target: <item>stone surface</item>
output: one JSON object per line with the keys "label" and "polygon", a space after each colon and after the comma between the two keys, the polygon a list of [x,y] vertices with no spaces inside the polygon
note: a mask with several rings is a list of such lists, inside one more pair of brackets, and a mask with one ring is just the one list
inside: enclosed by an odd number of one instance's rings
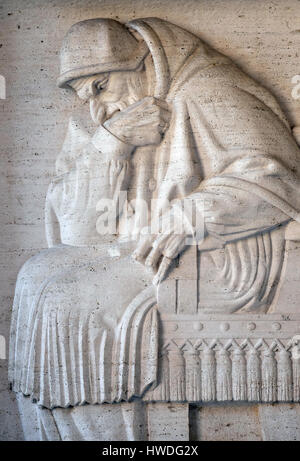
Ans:
{"label": "stone surface", "polygon": [[[9,204],[14,210],[15,215],[14,225],[10,223],[11,214],[8,212],[6,220],[4,220],[5,230],[7,230],[7,239],[5,241],[4,255],[6,255],[10,263],[19,264],[25,260],[27,255],[34,252],[34,249],[39,249],[44,246],[38,223],[40,219],[43,190],[45,194],[50,170],[50,166],[56,156],[55,151],[58,149],[58,142],[62,139],[63,127],[60,122],[66,119],[69,112],[66,103],[69,101],[74,108],[76,103],[71,98],[67,91],[60,100],[57,92],[55,93],[53,82],[56,73],[55,60],[57,59],[58,43],[61,41],[62,36],[70,24],[87,17],[97,17],[99,4],[94,9],[91,1],[88,5],[85,3],[83,7],[78,10],[73,5],[73,10],[70,5],[70,14],[67,15],[69,23],[68,25],[65,17],[64,21],[61,19],[68,9],[58,9],[51,2],[46,3],[50,14],[56,19],[53,21],[53,26],[56,32],[48,41],[48,36],[51,35],[51,26],[48,17],[44,30],[49,32],[42,39],[37,31],[43,25],[31,2],[28,2],[29,17],[27,11],[23,12],[18,8],[18,2],[4,3],[1,19],[7,27],[5,30],[8,34],[4,37],[4,51],[14,50],[13,54],[15,61],[11,60],[9,55],[5,56],[8,59],[8,68],[12,77],[10,88],[15,84],[16,89],[14,93],[9,93],[8,99],[2,103],[5,110],[11,111],[11,117],[8,117],[3,126],[6,131],[3,133],[4,165],[3,171],[8,179],[7,186],[12,192]],[[129,379],[126,385],[131,389],[134,395],[155,381],[156,366],[154,358],[157,338],[157,322],[152,306],[155,304],[155,290],[151,287],[151,275],[148,275],[147,270],[141,277],[133,275],[133,277],[128,279],[133,286],[126,286],[129,299],[124,299],[122,288],[124,286],[124,278],[122,276],[128,270],[128,264],[132,264],[131,272],[137,271],[137,274],[144,269],[137,269],[138,263],[129,262],[126,258],[133,249],[130,246],[124,256],[117,245],[108,245],[109,250],[105,250],[99,260],[99,250],[82,250],[67,251],[62,247],[45,252],[25,265],[23,269],[24,280],[20,275],[19,284],[25,283],[29,293],[29,304],[32,303],[30,296],[30,289],[35,292],[41,282],[48,280],[47,277],[55,273],[56,281],[47,287],[46,300],[48,303],[45,312],[51,311],[51,302],[54,301],[54,304],[65,306],[66,299],[70,305],[76,305],[80,307],[80,304],[92,307],[97,300],[88,296],[89,290],[79,290],[80,298],[71,299],[77,293],[72,290],[72,283],[76,280],[76,285],[78,288],[85,279],[90,287],[95,286],[95,280],[98,280],[98,286],[108,286],[105,272],[108,268],[108,277],[114,278],[117,284],[114,289],[116,295],[123,299],[114,303],[117,308],[115,316],[96,318],[93,329],[97,342],[100,336],[97,329],[100,324],[105,325],[106,332],[112,332],[118,321],[119,325],[123,325],[120,330],[127,331],[129,322],[138,328],[143,328],[143,340],[141,347],[141,362],[132,360],[131,369],[134,377]],[[168,16],[167,20],[178,24],[208,40],[207,41],[243,66],[243,69],[256,77],[259,82],[270,88],[277,95],[281,105],[286,111],[291,125],[296,125],[294,132],[296,135],[299,123],[298,107],[291,95],[286,71],[296,74],[296,59],[293,59],[288,53],[295,53],[298,48],[296,44],[298,38],[296,27],[291,26],[296,15],[294,12],[297,7],[297,2],[286,2],[284,8],[282,4],[275,6],[268,2],[261,2],[260,7],[264,13],[268,11],[268,15],[264,15],[262,20],[257,22],[257,4],[247,2],[247,6],[237,8],[236,2],[228,1],[229,7],[225,15],[222,9],[222,14],[219,14],[220,21],[215,28],[215,19],[220,7],[220,2],[210,2],[208,8],[207,2],[190,2],[190,8],[185,7],[187,16],[180,14],[181,21],[186,20],[186,26],[178,23],[178,12],[183,2],[177,2],[172,13],[174,17]],[[214,312],[208,301],[211,301],[211,296],[216,295],[216,288],[221,289],[220,293],[216,297],[222,298],[212,303],[214,309],[218,310],[218,303],[227,314],[246,306],[240,301],[233,303],[233,296],[225,302],[224,294],[227,289],[225,285],[225,291],[220,283],[220,286],[212,285],[210,281],[215,280],[213,269],[208,264],[207,254],[214,249],[217,253],[218,264],[226,261],[226,253],[216,239],[205,239],[202,245],[199,246],[199,252],[197,250],[191,260],[189,254],[179,258],[179,267],[173,270],[167,280],[160,285],[158,291],[162,290],[166,306],[174,306],[175,312],[171,310],[170,313],[179,314],[178,321],[172,327],[172,340],[174,335],[180,335],[180,327],[182,327],[182,319],[180,315],[204,312]],[[47,235],[50,246],[57,244],[57,236],[54,224],[59,224],[61,230],[60,235],[63,243],[89,246],[99,243],[92,238],[95,238],[95,233],[92,235],[86,224],[95,218],[95,203],[91,205],[92,214],[80,212],[80,199],[78,204],[75,203],[75,212],[68,217],[61,207],[61,194],[67,192],[66,187],[73,184],[71,174],[66,183],[62,182],[62,190],[59,189],[59,182],[57,187],[52,187],[53,194],[48,194],[46,222],[48,226]],[[241,217],[241,211],[252,210],[252,221],[255,214],[256,230],[271,227],[292,217],[298,219],[293,210],[298,209],[297,202],[299,194],[294,196],[289,187],[278,189],[279,182],[272,191],[272,182],[266,183],[264,179],[256,179],[256,194],[262,189],[268,191],[268,198],[262,204],[260,202],[257,204],[253,196],[250,202],[250,207],[242,192],[240,198],[239,208],[226,208],[227,217],[232,213],[232,215]],[[262,286],[255,286],[255,295],[251,304],[248,305],[255,311],[259,307],[263,313],[269,309],[274,295],[273,284],[277,284],[284,256],[285,228],[282,233],[270,231],[267,236],[256,238],[250,242],[250,248],[254,249],[256,244],[259,247],[264,246],[266,259],[261,263],[254,251],[251,264],[255,267],[256,264],[258,273],[262,270],[270,269],[272,260],[272,271],[263,277],[269,277],[268,289],[264,298],[261,295]],[[118,120],[104,125],[104,130],[98,130],[92,138],[93,149],[100,149],[108,158],[113,151],[113,155],[122,155],[123,166],[118,165],[118,176],[128,160],[132,150],[127,144],[134,144],[132,137],[128,138],[128,125],[124,124],[121,119],[121,125]],[[188,360],[182,356],[187,353],[182,349],[182,345],[177,344],[174,350],[170,351],[174,366],[171,366],[168,378],[163,378],[165,383],[169,378],[171,385],[169,390],[170,398],[175,401],[185,400],[182,391],[193,395],[194,392],[198,401],[200,389],[195,392],[195,387],[192,385],[185,388],[185,375],[183,369],[190,377],[189,379],[196,379],[198,383],[199,373],[198,364],[195,369],[195,361],[199,360],[192,354],[185,366],[183,360]],[[258,113],[265,140],[263,145],[265,149],[270,149],[270,154],[275,155],[275,149],[281,161],[285,162],[288,169],[295,168],[294,154],[297,156],[295,146],[290,145],[288,149],[284,142],[286,130],[274,128],[277,122],[275,117],[268,132],[266,127],[264,116]],[[232,368],[226,347],[222,353],[220,363],[225,359],[225,365],[229,367],[220,373],[217,365],[216,383],[216,396],[211,392],[211,388],[202,382],[202,392],[206,392],[206,400],[212,400],[217,397],[219,400],[231,399],[231,390],[223,384],[228,380],[229,370]],[[35,72],[36,78],[26,80],[26,83],[23,87],[24,75],[29,75],[32,69],[32,61],[30,59],[22,60],[31,45],[25,39],[19,47],[14,47],[12,38],[14,34],[24,30],[25,37],[27,33],[31,40],[37,36],[39,39],[38,51],[34,52],[33,59],[39,59],[39,56],[42,54],[48,65],[39,67],[39,62],[36,62]],[[167,4],[153,2],[149,13],[149,6],[138,6],[136,2],[125,2],[119,8],[117,19],[128,20],[131,15],[129,9],[135,5],[135,17],[160,16],[163,17],[165,7],[167,12]],[[163,131],[166,132],[165,142],[168,143],[168,133],[172,132],[172,120],[169,129],[167,113],[171,107],[159,106],[154,99],[145,99],[144,106],[141,106],[145,116],[148,107],[155,108],[159,122],[163,118],[164,120]],[[294,268],[293,258],[297,256],[297,251],[291,252],[291,256],[286,257],[284,270],[281,275],[280,288],[291,294],[291,288],[297,281],[289,275]],[[277,382],[273,384],[273,374],[276,366],[271,351],[271,355],[268,352],[266,361],[271,362],[266,368],[271,373],[265,377],[268,383],[266,388],[266,399],[263,400],[271,401],[277,399],[276,386]],[[269,168],[278,178],[282,174],[288,184],[296,180],[286,175],[277,165],[266,157],[261,158],[260,171],[263,172]],[[224,318],[221,323],[215,323],[214,335],[222,339],[224,335],[232,339],[232,328],[230,319]],[[249,261],[236,259],[236,266],[233,264],[235,271],[240,263],[240,273],[236,271],[235,279],[232,280],[233,285],[243,282],[247,276],[248,267],[251,267]],[[14,421],[6,426],[11,428],[8,434],[7,429],[3,436],[4,439],[22,437],[18,435],[18,429],[15,432],[13,428],[17,423],[16,415],[12,409],[3,419],[4,421]],[[264,427],[264,439],[280,437],[275,427],[268,426],[268,411],[262,412],[263,423],[260,421],[261,427]],[[270,333],[270,339],[275,338],[285,333],[279,318],[273,319],[266,331],[267,336]],[[164,81],[166,80],[166,74],[163,68],[160,69],[162,78],[157,80],[154,88],[154,96],[162,99],[165,96]],[[228,140],[228,135],[233,134],[233,143],[239,141],[243,145],[242,131],[239,134],[230,132],[230,125],[226,133],[226,125],[224,124],[224,117],[222,119],[223,125],[213,127],[217,133],[219,129]],[[279,299],[280,303],[277,305],[285,307],[283,312],[288,315],[292,311],[297,311],[295,302],[292,297],[289,301],[291,309],[286,308],[286,300],[284,298],[280,301],[280,298],[275,297],[270,311],[276,312],[276,301]],[[68,171],[67,165],[70,146],[61,154],[57,165],[59,173]],[[152,421],[150,439],[157,436],[169,438],[162,427],[155,427],[155,418],[149,420]],[[157,412],[167,417],[166,404],[148,404],[149,414]],[[164,185],[171,179],[171,181],[182,181],[182,170],[177,167],[170,172],[171,176],[166,175]],[[199,331],[194,325],[203,325],[203,339],[206,333],[206,323],[200,315],[191,320],[191,330],[194,332]],[[170,264],[168,260],[177,256],[177,253],[166,251],[159,275],[161,277]],[[95,187],[99,187],[98,183],[92,189],[97,192],[94,197],[96,201],[99,199],[99,192],[101,197],[109,185],[105,182],[108,176],[104,174],[98,192]],[[111,15],[112,8],[116,13],[115,2],[102,2],[101,15]],[[104,172],[108,165],[111,168],[111,164],[102,166],[98,165],[97,155],[89,154],[91,160],[89,167],[93,173],[99,166]],[[140,290],[137,282],[144,284],[145,297],[143,299],[139,298],[137,302],[132,306],[130,302]],[[60,405],[62,402],[56,391],[52,395],[46,390],[44,404],[52,400]],[[206,426],[211,428],[210,434],[214,431],[214,407],[207,407],[207,416],[211,423]],[[274,47],[274,41],[286,40],[287,33],[291,40],[286,44],[286,48],[280,48],[281,53],[274,56],[272,53],[278,53],[278,47]],[[56,267],[58,261],[66,260],[67,255],[69,263],[68,267],[72,269],[71,277],[67,276],[60,262],[59,270]],[[297,417],[286,431],[286,437],[294,438],[297,429]],[[35,94],[38,85],[40,89],[39,97],[48,98],[48,104],[38,106],[39,100],[33,99],[31,93]],[[188,420],[187,414],[182,418],[183,429],[177,428],[184,441],[187,437],[186,427]],[[38,111],[33,117],[37,117],[35,125],[31,125],[28,116],[25,121],[23,116],[24,111],[30,115],[30,110]],[[238,251],[246,251],[233,243],[229,243],[225,249],[231,248],[230,258],[232,258]],[[251,169],[240,164],[239,169],[233,170],[233,176],[241,172],[247,172],[248,179],[251,178]],[[284,361],[284,376],[288,376],[288,370],[290,366],[290,359],[284,351],[282,360]],[[245,109],[245,117],[248,116],[251,119],[249,101],[240,98],[241,107],[248,107]],[[223,181],[210,184],[220,192],[222,187],[231,187],[231,185]],[[252,331],[255,337],[257,320],[244,319],[251,328],[248,331]],[[288,412],[287,407],[276,406],[283,422]],[[273,112],[278,112],[277,106],[272,103],[267,92],[264,99],[273,107],[270,109],[270,117]],[[283,206],[282,203],[272,200],[272,194],[275,191],[288,204]],[[15,275],[15,268],[12,278],[9,273],[6,274],[11,277],[5,290],[11,296],[13,279]],[[44,150],[42,162],[38,164],[33,155],[29,154],[37,151],[37,154]],[[130,339],[133,348],[138,338],[133,327]],[[179,42],[170,54],[170,62],[174,62],[179,45]],[[253,131],[248,127],[248,133],[251,140],[258,138],[258,131]],[[180,118],[183,109],[177,105],[173,111]],[[152,174],[149,179],[150,190],[153,190],[157,181],[153,181]],[[97,105],[91,111],[91,116],[97,119],[99,112],[97,113]],[[16,127],[15,135],[11,143],[10,128]],[[80,265],[88,260],[88,265],[83,272],[79,269]],[[83,141],[83,145],[87,144],[87,138],[80,133],[79,140]],[[273,31],[270,35],[264,34],[266,29],[266,23]],[[297,333],[297,322],[291,327],[291,334]],[[211,363],[213,351],[208,351],[207,363]],[[15,387],[16,390],[22,389],[23,392],[30,393],[30,386],[26,390],[21,383],[21,388]],[[252,51],[258,49],[261,52],[251,60]],[[153,130],[153,135],[156,136],[154,144],[159,142],[159,133]],[[23,142],[22,136],[31,131],[33,134]],[[197,271],[200,268],[200,278],[204,275],[204,285],[197,281],[200,280]],[[240,431],[238,437],[245,439],[246,424],[244,431]],[[214,99],[221,96],[216,87],[213,94]],[[203,286],[208,286],[207,297],[203,296]],[[57,223],[53,221],[53,205],[58,221]],[[235,29],[235,24],[232,18],[236,18],[240,33]],[[245,32],[245,28],[240,24],[245,20],[249,30]],[[140,323],[139,316],[144,315],[149,311],[146,317],[143,317],[144,324]],[[143,136],[145,144],[145,137],[151,135],[151,130],[146,131]],[[140,372],[140,382],[136,380],[134,373]],[[225,428],[222,431],[224,439],[229,438]],[[207,153],[212,152],[214,156],[216,153],[215,147],[207,150]],[[124,427],[130,427],[130,418],[133,419],[131,414]],[[190,274],[195,274],[187,269],[196,267],[196,276]],[[262,208],[264,212],[260,215],[253,211]],[[234,74],[229,73],[229,82],[235,79]],[[138,22],[137,33],[144,33]],[[281,158],[282,152],[289,152],[289,156]],[[197,113],[190,110],[190,115],[193,115],[197,121]],[[297,250],[297,245],[288,246],[288,253],[291,248]],[[214,22],[213,33],[212,33],[209,25],[212,21]],[[19,88],[26,88],[26,95],[19,91]],[[291,384],[288,379],[284,382],[288,389]],[[75,329],[80,329],[84,323],[79,322]],[[151,149],[148,148],[141,153],[145,156]],[[190,301],[185,306],[184,293],[187,293],[186,299]],[[280,22],[282,17],[286,18],[285,26]],[[93,184],[93,176],[88,179],[88,184]],[[34,210],[32,206],[34,197],[37,205]],[[139,250],[139,257],[144,255],[141,246]],[[129,314],[124,315],[129,301]],[[198,142],[208,133],[202,132]],[[86,400],[85,391],[81,394],[81,399]],[[107,306],[103,305],[104,310],[109,308],[109,299],[107,300]],[[186,403],[181,407],[185,412],[188,407]],[[141,435],[126,435],[130,439],[130,437],[137,438]],[[21,123],[17,116],[23,111]],[[11,31],[12,24],[16,26],[16,32]],[[49,329],[54,320],[49,317]],[[119,371],[113,372],[113,376],[120,376]],[[250,409],[246,407],[240,411],[250,412]],[[235,40],[238,38],[239,47],[235,47]],[[118,143],[111,136],[118,135]],[[55,20],[59,20],[59,27],[54,25]],[[158,293],[158,306],[160,307],[160,293]],[[285,65],[285,60],[289,57],[289,65]],[[51,136],[51,133],[54,129],[57,136]],[[206,226],[211,234],[213,227]],[[248,53],[246,43],[251,43]],[[81,89],[74,88],[80,96]],[[176,159],[169,158],[169,165]],[[72,124],[69,126],[69,132],[72,134]],[[105,388],[106,378],[101,380]],[[130,387],[130,379],[136,384]],[[229,115],[225,119],[228,124],[230,119]],[[77,384],[82,384],[82,375]],[[171,98],[168,103],[174,103],[174,99]],[[185,195],[189,195],[188,189],[185,189]],[[80,370],[73,367],[73,373]],[[195,281],[198,283],[200,288],[195,287]],[[17,327],[20,332],[23,328],[19,325]],[[24,160],[24,152],[29,156]],[[14,263],[13,255],[18,255]],[[193,397],[187,397],[189,401],[193,401]],[[296,407],[291,407],[296,415]],[[81,6],[80,1],[75,4],[79,7]],[[184,158],[183,151],[180,152],[181,157]],[[122,344],[122,339],[120,335],[120,348]],[[225,419],[226,409],[222,413]],[[195,39],[190,39],[191,46]],[[10,176],[10,171],[13,171],[14,176]],[[18,248],[23,256],[18,255]],[[277,67],[275,65],[276,59],[279,63]],[[249,434],[253,432],[248,426]],[[66,294],[67,285],[70,291]],[[165,384],[164,391],[166,394],[167,388]],[[210,438],[208,431],[205,437]],[[210,13],[212,15],[210,21],[208,21]],[[118,181],[122,190],[122,182]],[[57,197],[59,201],[59,207],[57,207]],[[264,38],[254,37],[255,34]],[[79,219],[76,217],[76,211],[78,212]],[[90,126],[86,127],[88,134]],[[262,300],[261,305],[256,300]],[[118,385],[123,389],[123,383]],[[105,71],[115,70],[106,68]],[[61,293],[58,301],[57,294]],[[283,391],[288,395],[290,391]],[[63,319],[60,319],[64,328]],[[19,353],[15,356],[20,359]],[[178,410],[180,415],[185,414]],[[278,34],[279,29],[283,35]],[[184,274],[188,273],[190,275],[187,277]],[[6,320],[3,325],[8,325]],[[103,81],[97,83],[103,85]],[[147,98],[147,94],[141,94]],[[73,132],[77,136],[79,132]],[[73,141],[71,137],[71,149]],[[140,165],[142,168],[144,159]],[[196,298],[200,292],[200,298]],[[166,396],[162,400],[168,400]],[[70,403],[66,399],[65,404]],[[61,33],[59,38],[56,34]],[[240,121],[246,120],[241,117]],[[79,197],[82,200],[84,195]],[[23,363],[30,363],[26,360]],[[188,364],[192,364],[190,369]],[[70,197],[75,196],[71,193]],[[185,40],[185,46],[188,46]],[[21,53],[21,59],[18,53]],[[164,283],[167,289],[164,289]],[[200,14],[200,6],[201,6],[201,14]],[[251,18],[255,18],[255,22]],[[95,401],[95,397],[91,397]]]}
{"label": "stone surface", "polygon": [[262,436],[257,405],[231,404],[225,404],[201,406],[192,406],[190,410],[190,440],[205,441],[262,441]]}
{"label": "stone surface", "polygon": [[189,409],[187,404],[172,404],[168,403],[160,404],[148,404],[148,433],[149,440],[158,441],[170,441],[174,440],[179,441],[185,441],[189,440],[189,414],[188,416]]}
{"label": "stone surface", "polygon": [[300,441],[300,409],[299,405],[281,404],[283,405],[267,405],[259,406],[259,418],[263,441]]}
{"label": "stone surface", "polygon": [[300,426],[299,405],[283,404],[270,404],[258,405],[254,404],[250,405],[229,403],[225,404],[198,406],[191,406],[190,413],[190,440],[207,441],[299,441],[300,437]]}

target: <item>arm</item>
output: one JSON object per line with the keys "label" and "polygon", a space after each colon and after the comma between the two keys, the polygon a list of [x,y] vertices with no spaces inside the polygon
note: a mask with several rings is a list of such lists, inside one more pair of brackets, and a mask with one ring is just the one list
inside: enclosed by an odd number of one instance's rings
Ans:
{"label": "arm", "polygon": [[[164,277],[173,259],[191,242],[197,243],[199,249],[203,251],[220,248],[229,242],[247,237],[274,228],[280,224],[288,221],[291,215],[286,211],[287,204],[281,202],[280,198],[272,192],[271,185],[275,178],[277,190],[280,186],[280,177],[285,179],[287,175],[281,172],[282,166],[275,163],[273,159],[262,155],[255,161],[249,160],[246,168],[241,168],[242,165],[233,164],[220,175],[203,181],[195,192],[184,199],[172,204],[163,217],[160,232],[156,234],[151,234],[151,229],[141,240],[134,255],[136,259],[155,269],[162,256],[155,279],[158,284]],[[243,173],[238,176],[238,170]],[[282,187],[288,187],[284,183]]]}

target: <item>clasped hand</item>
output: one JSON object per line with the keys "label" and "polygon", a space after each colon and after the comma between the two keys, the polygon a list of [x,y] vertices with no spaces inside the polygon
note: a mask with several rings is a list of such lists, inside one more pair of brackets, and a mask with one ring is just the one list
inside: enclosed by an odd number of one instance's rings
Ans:
{"label": "clasped hand", "polygon": [[168,109],[167,103],[149,96],[129,106],[125,109],[116,113],[109,119],[105,121],[104,126],[107,130],[125,143],[135,146],[155,145],[160,143],[162,136],[168,127],[171,115]]}

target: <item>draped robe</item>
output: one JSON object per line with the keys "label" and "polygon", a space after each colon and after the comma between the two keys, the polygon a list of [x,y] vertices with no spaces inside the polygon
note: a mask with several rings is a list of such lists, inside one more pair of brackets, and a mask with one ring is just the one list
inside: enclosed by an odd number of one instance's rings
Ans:
{"label": "draped robe", "polygon": [[[72,153],[65,147],[59,159],[60,174],[50,186],[46,206],[46,224],[50,248],[28,261],[22,269],[18,278],[13,313],[10,354],[10,380],[15,391],[28,395],[46,408],[75,406],[87,403],[118,402],[142,395],[156,382],[157,326],[156,291],[151,285],[151,275],[140,265],[131,261],[130,254],[135,244],[119,243],[117,236],[104,240],[95,230],[97,215],[95,204],[103,196],[117,198],[122,189],[128,191],[128,200],[143,200],[150,205],[151,199],[162,199],[162,203],[175,199],[202,200],[205,205],[205,232],[203,241],[199,245],[201,264],[199,283],[199,308],[206,312],[269,311],[280,274],[284,248],[283,227],[291,218],[300,221],[299,152],[283,113],[272,95],[240,70],[231,60],[212,49],[197,37],[163,20],[149,18],[128,23],[149,46],[155,72],[154,96],[167,102],[171,112],[170,125],[160,145],[140,147],[131,152],[103,130],[97,139],[85,133],[72,144]],[[119,233],[127,228],[129,238],[135,239],[145,224],[139,215],[138,206],[130,216],[121,213],[119,217]],[[152,351],[150,366],[142,352],[143,347]],[[136,332],[143,332],[145,342],[141,346]],[[119,293],[112,305],[110,298],[113,291]],[[134,361],[129,359],[132,351],[136,351]],[[148,338],[156,338],[154,346]],[[126,297],[121,290],[125,283]]]}

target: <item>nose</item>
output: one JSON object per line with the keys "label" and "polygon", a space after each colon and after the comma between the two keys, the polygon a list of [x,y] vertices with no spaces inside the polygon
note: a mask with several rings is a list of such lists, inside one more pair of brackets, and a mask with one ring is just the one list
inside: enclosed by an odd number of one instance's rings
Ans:
{"label": "nose", "polygon": [[96,95],[97,90],[95,85],[93,81],[92,82],[88,82],[81,88],[77,91],[77,96],[78,94],[79,98],[85,101],[89,100],[92,97]]}

